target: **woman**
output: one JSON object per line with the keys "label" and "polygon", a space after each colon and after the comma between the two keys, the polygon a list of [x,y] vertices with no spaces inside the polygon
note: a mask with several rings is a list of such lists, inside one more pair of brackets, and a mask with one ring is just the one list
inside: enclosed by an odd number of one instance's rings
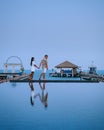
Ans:
{"label": "woman", "polygon": [[32,56],[30,64],[31,66],[31,74],[30,74],[28,79],[30,80],[33,79],[35,68],[39,68],[38,69],[40,68],[35,64],[35,58],[33,57]]}

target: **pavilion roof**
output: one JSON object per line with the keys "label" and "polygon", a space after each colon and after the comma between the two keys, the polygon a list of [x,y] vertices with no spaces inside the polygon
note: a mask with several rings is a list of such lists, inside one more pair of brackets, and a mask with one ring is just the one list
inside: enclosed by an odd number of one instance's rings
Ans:
{"label": "pavilion roof", "polygon": [[78,66],[68,61],[65,61],[61,63],[54,67],[57,68],[78,68]]}

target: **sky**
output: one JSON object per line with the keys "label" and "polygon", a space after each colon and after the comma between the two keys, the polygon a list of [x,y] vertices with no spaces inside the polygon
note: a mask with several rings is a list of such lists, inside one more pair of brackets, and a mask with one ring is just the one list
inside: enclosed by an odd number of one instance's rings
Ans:
{"label": "sky", "polygon": [[86,69],[94,62],[98,69],[104,69],[104,62],[103,58],[104,52],[104,0],[0,0],[0,68],[1,70],[8,57],[12,56],[16,56],[20,57],[23,63],[25,69],[30,69],[30,61],[31,57],[35,57],[36,64],[38,65],[45,54],[48,54],[49,58],[48,57],[49,70],[58,64],[67,60],[77,65],[82,67],[82,69]]}

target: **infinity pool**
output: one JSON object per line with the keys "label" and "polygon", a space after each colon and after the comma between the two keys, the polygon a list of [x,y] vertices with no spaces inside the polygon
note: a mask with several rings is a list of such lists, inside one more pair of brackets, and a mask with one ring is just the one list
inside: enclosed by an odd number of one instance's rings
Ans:
{"label": "infinity pool", "polygon": [[32,83],[31,84],[27,83],[2,83],[4,84],[0,84],[0,130],[104,130],[104,83],[81,83],[48,83],[44,84]]}

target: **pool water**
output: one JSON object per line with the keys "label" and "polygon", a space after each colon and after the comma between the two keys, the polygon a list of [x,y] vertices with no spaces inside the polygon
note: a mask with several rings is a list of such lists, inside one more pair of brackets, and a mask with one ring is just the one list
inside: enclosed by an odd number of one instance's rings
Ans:
{"label": "pool water", "polygon": [[27,83],[4,83],[0,84],[0,130],[104,130],[104,83],[48,83],[44,84],[32,83],[31,84]]}

